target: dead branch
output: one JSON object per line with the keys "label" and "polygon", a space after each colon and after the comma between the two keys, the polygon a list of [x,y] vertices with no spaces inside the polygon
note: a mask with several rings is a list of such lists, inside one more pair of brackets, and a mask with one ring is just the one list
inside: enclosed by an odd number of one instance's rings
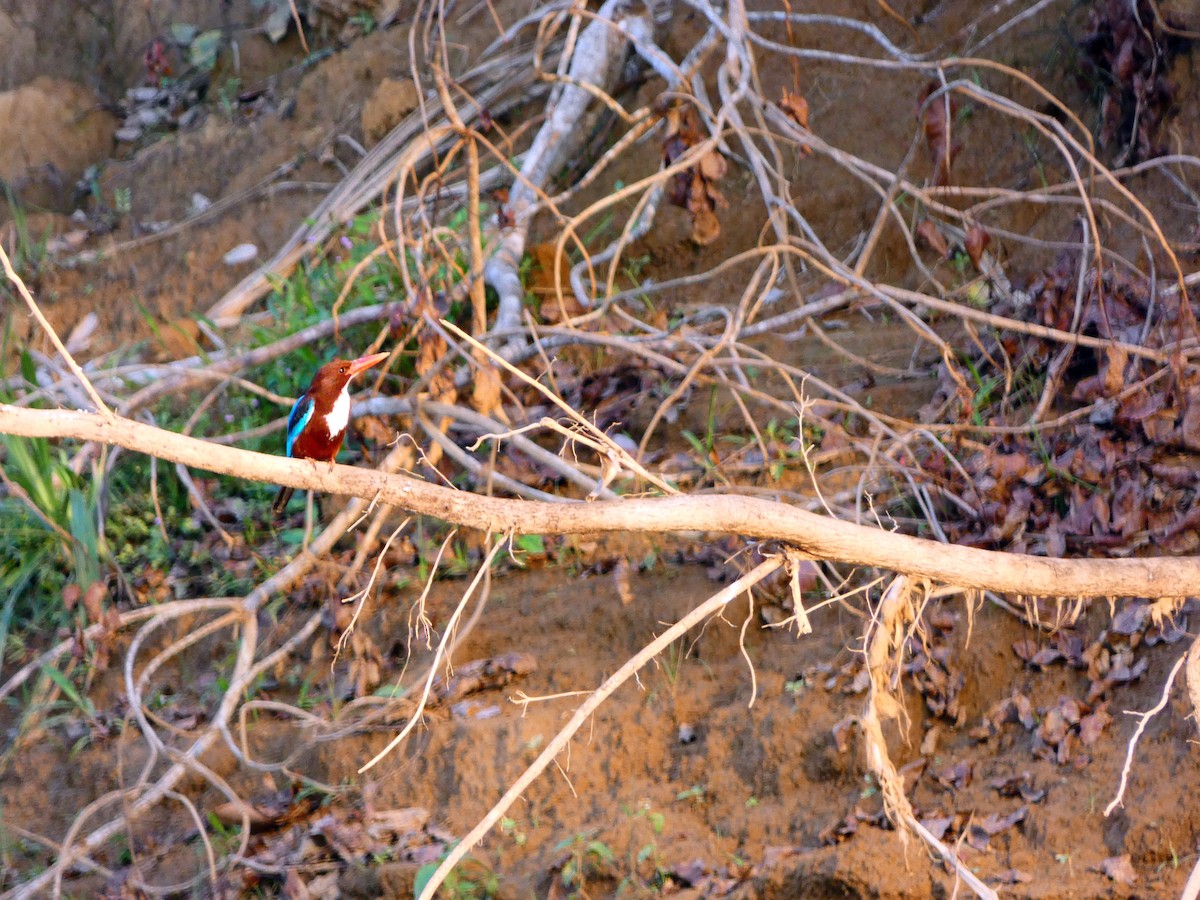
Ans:
{"label": "dead branch", "polygon": [[[518,272],[532,218],[541,206],[538,193],[582,145],[591,130],[586,125],[595,91],[607,92],[616,81],[628,50],[628,31],[649,32],[651,28],[647,12],[618,21],[617,16],[622,7],[621,0],[606,0],[591,23],[580,34],[571,58],[569,80],[561,84],[551,110],[528,153],[510,194],[507,213],[512,225],[499,236],[499,244],[485,266],[484,277],[499,293],[499,303],[495,324],[495,329],[520,329],[524,289]],[[518,331],[509,343],[518,351],[524,343]]]}
{"label": "dead branch", "polygon": [[[271,291],[271,278],[285,278],[314,246],[319,246],[341,224],[377,200],[400,167],[415,167],[455,138],[454,130],[420,114],[413,114],[394,129],[361,160],[349,176],[330,192],[270,260],[246,277],[208,310],[207,315],[219,326],[231,326],[257,300]],[[458,114],[466,121],[474,121],[481,109],[487,108],[495,115],[539,92],[540,88],[527,61],[527,52],[519,50],[486,59],[462,79],[464,88],[477,92],[477,99]],[[435,116],[440,100],[435,96],[425,100]]]}
{"label": "dead branch", "polygon": [[310,463],[213,444],[118,417],[110,423],[97,414],[64,410],[26,410],[0,403],[0,433],[30,437],[73,438],[118,446],[221,474],[388,503],[398,508],[490,532],[554,534],[624,531],[642,533],[681,531],[724,532],[786,541],[817,558],[878,567],[957,586],[1024,595],[1079,597],[1188,597],[1200,582],[1200,557],[1101,559],[1057,559],[1017,555],[940,543],[823,517],[780,503],[738,495],[713,495],[558,504],[507,500],[470,494],[404,477],[350,466],[314,467]]}

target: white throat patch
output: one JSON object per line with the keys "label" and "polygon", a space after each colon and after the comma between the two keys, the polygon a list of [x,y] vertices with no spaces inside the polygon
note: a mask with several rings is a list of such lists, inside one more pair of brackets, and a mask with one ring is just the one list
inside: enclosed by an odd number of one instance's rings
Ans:
{"label": "white throat patch", "polygon": [[336,437],[346,429],[349,420],[350,404],[349,390],[344,388],[338,395],[325,419],[327,429],[330,438]]}

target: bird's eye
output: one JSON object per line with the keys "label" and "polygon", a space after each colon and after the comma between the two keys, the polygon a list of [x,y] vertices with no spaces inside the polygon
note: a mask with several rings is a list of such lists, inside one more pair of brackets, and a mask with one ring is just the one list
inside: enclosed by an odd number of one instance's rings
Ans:
{"label": "bird's eye", "polygon": [[338,368],[340,369],[338,370],[339,374],[345,374],[346,372],[346,367],[343,366]]}

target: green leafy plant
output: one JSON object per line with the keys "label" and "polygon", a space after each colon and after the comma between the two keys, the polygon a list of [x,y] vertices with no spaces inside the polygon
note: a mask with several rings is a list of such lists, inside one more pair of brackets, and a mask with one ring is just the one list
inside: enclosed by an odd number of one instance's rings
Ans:
{"label": "green leafy plant", "polygon": [[223,856],[227,853],[232,851],[240,844],[241,830],[241,825],[230,825],[221,821],[213,812],[209,812],[207,816],[208,825],[213,836],[214,850],[218,852]]}
{"label": "green leafy plant", "polygon": [[9,495],[0,501],[0,598],[0,646],[14,617],[21,617],[29,628],[47,625],[47,610],[55,608],[44,599],[60,591],[68,580],[85,590],[100,579],[109,555],[99,531],[99,479],[77,476],[70,467],[65,449],[52,447],[49,440],[0,435],[0,445],[4,450],[2,473]]}
{"label": "green leafy plant", "polygon": [[[25,208],[6,183],[1,182],[7,203],[9,218],[8,227],[0,232],[0,237],[4,238],[7,251],[14,269],[27,284],[36,280],[48,261],[47,247],[51,233],[49,224],[43,234],[35,235],[31,232]],[[7,279],[0,277],[0,297],[11,294],[11,287]],[[4,233],[11,227],[11,234]]]}
{"label": "green leafy plant", "polygon": [[119,187],[114,190],[114,199],[113,208],[117,215],[123,217],[128,216],[132,210],[132,189],[129,187]]}
{"label": "green leafy plant", "polygon": [[506,816],[501,819],[500,826],[502,832],[511,836],[517,847],[524,847],[527,841],[527,835],[525,831],[520,828],[515,820]]}
{"label": "green leafy plant", "polygon": [[189,64],[204,73],[209,73],[215,68],[220,51],[224,42],[224,35],[220,29],[212,29],[201,32],[196,26],[186,23],[174,23],[171,28],[172,39],[179,45],[187,48],[187,56]]}
{"label": "green leafy plant", "polygon": [[575,895],[584,895],[587,880],[609,875],[615,856],[611,849],[604,842],[594,838],[595,831],[578,833],[560,842],[554,848],[555,852],[569,850],[569,857],[563,865],[560,873],[561,883]]}
{"label": "green leafy plant", "polygon": [[[621,893],[628,887],[635,886],[660,892],[666,883],[668,869],[661,854],[658,841],[665,828],[665,814],[653,808],[649,800],[642,800],[634,810],[625,809],[631,831],[630,837],[631,857],[629,861],[630,873],[623,878],[617,893]],[[697,788],[702,794],[703,788]]]}
{"label": "green leafy plant", "polygon": [[348,21],[359,28],[364,35],[369,35],[376,29],[377,23],[373,15],[368,11],[364,11],[355,14],[350,17]]}
{"label": "green leafy plant", "polygon": [[[440,888],[439,895],[460,900],[476,900],[476,898],[488,898],[496,896],[500,889],[499,877],[485,864],[471,856],[467,856],[447,875]],[[438,861],[427,863],[420,868],[415,877],[413,891],[414,895],[420,895],[445,857],[445,853]]]}

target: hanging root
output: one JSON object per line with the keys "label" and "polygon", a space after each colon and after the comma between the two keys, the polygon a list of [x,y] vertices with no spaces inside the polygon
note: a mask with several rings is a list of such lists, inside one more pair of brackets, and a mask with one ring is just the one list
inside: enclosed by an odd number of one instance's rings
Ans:
{"label": "hanging root", "polygon": [[914,582],[909,576],[901,575],[895,578],[885,590],[875,617],[869,626],[866,652],[870,686],[865,707],[860,722],[866,746],[867,765],[879,784],[886,814],[896,827],[903,845],[907,847],[909,832],[914,833],[928,844],[980,898],[996,898],[995,892],[976,877],[951,848],[928,831],[917,819],[904,789],[904,780],[890,758],[883,732],[883,723],[887,720],[902,722],[907,720],[898,692],[904,647],[917,624],[921,610],[929,598],[929,585],[925,582]]}

